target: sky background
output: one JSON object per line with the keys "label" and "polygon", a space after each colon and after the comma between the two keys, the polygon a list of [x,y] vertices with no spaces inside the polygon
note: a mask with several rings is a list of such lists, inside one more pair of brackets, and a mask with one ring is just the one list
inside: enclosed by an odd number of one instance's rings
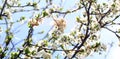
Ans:
{"label": "sky background", "polygon": [[[120,59],[119,52],[120,54],[120,47],[118,45],[119,41],[118,43],[118,38],[112,33],[105,29],[103,29],[99,32],[101,36],[100,41],[105,44],[106,44],[108,48],[106,52],[102,52],[104,53],[101,55],[97,54],[99,53],[94,53],[94,54],[87,57],[84,59],[105,59],[105,56],[108,53],[107,57],[106,58],[107,59]],[[32,41],[36,42],[44,37],[51,27],[52,27],[51,22],[52,21],[54,21],[50,18],[46,18],[42,24],[37,27],[34,28],[35,32],[34,31],[35,36],[34,34],[33,38],[36,38]],[[26,22],[24,23],[17,23],[12,26],[12,30],[10,31],[15,32],[19,31],[19,33],[15,33],[15,34],[13,42],[18,42],[22,40],[27,36],[28,32],[28,27]],[[66,15],[65,19],[67,22],[67,26],[65,30],[65,33],[69,33],[74,26],[75,28],[76,22],[74,19],[77,18],[75,17],[80,15],[82,14],[81,11],[79,11],[69,14]],[[69,9],[74,9],[76,7],[75,4],[75,3],[79,1],[80,0],[63,0],[64,2],[60,5],[66,9],[62,10],[65,11]],[[25,12],[15,13],[11,16],[13,17],[11,21],[15,21],[19,19],[22,16],[26,16],[26,19],[29,20],[32,15],[33,14],[30,14],[35,12],[33,11],[29,12]],[[1,33],[0,34],[0,40],[1,38],[0,44],[2,45],[4,40],[3,39],[5,38],[5,34],[4,32],[6,28],[5,29],[5,25],[0,25],[2,28],[3,32]],[[54,4],[59,5],[61,0],[54,0],[53,3],[56,3]],[[44,2],[40,3],[40,8],[44,7],[46,4],[47,3]],[[33,0],[21,0],[21,3],[24,4],[28,1],[33,1]],[[98,0],[99,3],[106,2],[109,0]],[[119,26],[114,26],[112,27],[114,28],[110,27],[111,29],[115,29],[115,31],[118,27],[119,29]],[[40,34],[37,34],[35,33],[43,31],[44,29],[44,33],[39,35]],[[113,41],[113,45],[110,49],[110,45]],[[19,47],[22,43],[20,43],[16,45]],[[0,23],[4,23],[6,21],[0,21]],[[28,9],[30,9],[30,7],[25,8]],[[39,13],[37,10],[35,13]],[[39,0],[35,0],[34,1],[38,1]],[[1,6],[1,2],[0,0],[0,4]],[[45,0],[40,0],[43,1]],[[21,25],[22,24],[24,25]],[[109,54],[108,52],[109,51]],[[57,56],[57,53],[56,54]]]}

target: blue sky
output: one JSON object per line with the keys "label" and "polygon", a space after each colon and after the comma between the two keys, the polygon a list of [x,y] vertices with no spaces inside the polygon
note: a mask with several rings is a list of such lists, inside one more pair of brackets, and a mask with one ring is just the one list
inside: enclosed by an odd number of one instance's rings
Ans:
{"label": "blue sky", "polygon": [[[104,43],[105,45],[106,43],[108,47],[109,49],[109,45],[107,44],[109,44],[113,42],[114,42],[114,44],[110,51],[110,53],[107,57],[107,59],[110,59],[112,55],[118,53],[116,52],[118,48],[119,50],[118,46],[115,46],[119,43],[117,37],[114,37],[116,36],[112,33],[104,29],[103,28],[100,32],[101,36],[100,41]],[[46,18],[42,24],[37,27],[35,27],[35,31],[34,34],[38,32],[40,32],[44,30],[44,33],[40,35],[36,35],[32,36],[36,39],[32,40],[35,42],[41,39],[41,37],[42,39],[45,34],[46,36],[46,34],[49,30],[51,27],[50,22],[53,20],[49,18]],[[76,23],[75,20],[76,16],[77,16],[81,15],[81,11],[77,11],[77,12],[66,15],[65,19],[67,22],[67,28],[65,29],[65,33],[69,33],[73,27],[74,27]],[[19,41],[24,39],[27,35],[28,29],[27,23],[26,23],[19,28],[16,30],[20,30],[20,33],[15,34],[15,38],[14,38],[13,42],[18,42],[16,41],[20,42]],[[66,11],[68,9],[73,9],[76,7],[74,6],[76,2],[74,2],[79,0],[68,0],[70,1],[64,0],[64,3],[62,3],[62,7],[66,8],[62,11]],[[22,16],[27,16],[26,20],[27,19],[28,20],[31,15],[31,13],[34,13],[32,12],[20,12],[22,13],[17,13],[13,14],[13,21],[17,20],[18,19]],[[107,53],[103,53],[103,55],[98,55],[96,52],[93,56],[89,56],[86,58],[84,59],[103,59],[105,58],[105,54]],[[12,30],[12,31],[16,31],[14,30],[22,24],[19,23],[17,23],[13,25]],[[3,40],[5,36],[5,35],[4,31],[3,33],[0,34],[0,39],[2,39],[0,43],[1,44],[2,44],[4,40]],[[27,2],[28,1],[34,1],[32,0],[22,0],[21,3],[23,4]],[[56,4],[59,4],[61,0],[54,0],[55,5]],[[5,25],[0,25],[2,27],[3,31],[5,30]],[[42,6],[45,6],[45,3],[43,2],[39,4]],[[99,1],[100,3],[104,2],[106,1],[100,0]],[[0,23],[2,23],[5,21],[0,21]],[[21,42],[19,45],[18,43],[18,46],[22,44]],[[118,58],[114,58],[112,59],[116,59]],[[36,1],[38,0],[33,0]],[[43,1],[45,0],[40,0]],[[1,5],[1,0],[0,3]],[[38,11],[37,13],[39,13]],[[116,56],[118,56],[117,54]]]}

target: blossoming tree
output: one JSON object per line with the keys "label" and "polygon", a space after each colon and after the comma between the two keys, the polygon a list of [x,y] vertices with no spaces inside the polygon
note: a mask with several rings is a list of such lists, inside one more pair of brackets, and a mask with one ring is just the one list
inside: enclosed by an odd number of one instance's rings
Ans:
{"label": "blossoming tree", "polygon": [[[82,59],[82,57],[86,57],[92,54],[93,52],[102,53],[102,51],[106,51],[106,45],[101,42],[100,41],[100,34],[99,32],[104,29],[106,29],[111,32],[119,39],[120,39],[120,29],[115,30],[108,28],[111,26],[119,26],[120,24],[118,20],[120,15],[120,1],[118,0],[111,0],[100,2],[98,2],[103,0],[74,0],[74,4],[69,4],[73,7],[70,8],[66,3],[71,3],[69,2],[73,0],[26,0],[1,0],[0,3],[0,33],[1,36],[0,41],[1,39],[0,46],[0,57],[1,59],[6,58],[15,59],[20,58],[35,59],[33,58],[53,59],[53,58],[60,59],[62,58],[67,59],[74,59],[72,58],[78,59]],[[72,30],[67,32],[65,31],[67,28]],[[75,22],[74,26],[69,23]],[[67,27],[70,26],[72,27],[72,29]]]}

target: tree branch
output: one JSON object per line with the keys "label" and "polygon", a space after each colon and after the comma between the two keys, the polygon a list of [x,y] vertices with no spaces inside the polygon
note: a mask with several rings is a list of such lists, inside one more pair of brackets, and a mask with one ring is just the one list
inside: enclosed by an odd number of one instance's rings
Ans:
{"label": "tree branch", "polygon": [[[82,42],[79,46],[78,44],[77,51],[74,51],[76,52],[72,55],[71,59],[74,58],[79,51],[78,50],[83,46],[90,34],[89,35],[89,30],[90,18],[90,10],[92,3],[92,1],[90,2],[89,3],[88,9],[86,5],[85,7],[84,1],[83,4],[87,14],[87,22],[88,20],[86,27],[87,27],[84,39],[82,39]],[[83,1],[83,0],[82,0],[82,1]]]}
{"label": "tree branch", "polygon": [[4,4],[3,4],[0,14],[1,17],[3,14],[3,12],[6,6],[7,2],[7,0],[5,0]]}

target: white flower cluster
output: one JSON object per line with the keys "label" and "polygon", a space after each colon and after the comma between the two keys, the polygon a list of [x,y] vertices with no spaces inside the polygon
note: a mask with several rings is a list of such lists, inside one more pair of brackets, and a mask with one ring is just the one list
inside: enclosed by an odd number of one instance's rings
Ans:
{"label": "white flower cluster", "polygon": [[43,50],[41,50],[41,51],[37,53],[36,57],[43,57],[43,59],[51,59],[52,57],[50,53],[46,52]]}
{"label": "white flower cluster", "polygon": [[17,4],[19,3],[19,0],[8,0],[9,1],[6,3],[10,4],[14,4],[12,3]]}
{"label": "white flower cluster", "polygon": [[38,19],[32,18],[34,19],[30,19],[28,23],[33,26],[40,26],[38,25],[42,23],[42,19]]}

